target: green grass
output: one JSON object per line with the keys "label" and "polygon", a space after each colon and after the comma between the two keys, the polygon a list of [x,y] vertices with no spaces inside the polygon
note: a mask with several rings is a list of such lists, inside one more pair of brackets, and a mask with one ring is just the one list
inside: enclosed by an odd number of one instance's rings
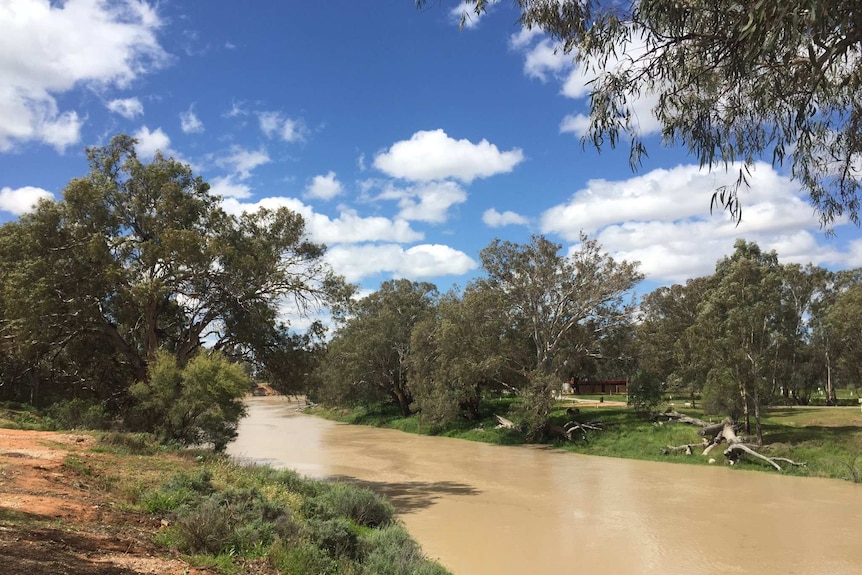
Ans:
{"label": "green grass", "polygon": [[[765,445],[761,453],[807,463],[805,467],[782,466],[785,474],[862,481],[862,413],[857,409],[841,407],[818,408],[776,407],[767,410],[763,422]],[[719,464],[724,464],[723,447],[714,448],[708,457],[701,456],[702,449],[695,449],[693,455],[661,453],[664,447],[697,443],[701,441],[694,426],[676,423],[659,423],[640,417],[631,409],[598,403],[580,403],[576,420],[581,423],[598,423],[603,431],[588,431],[585,440],[579,434],[574,441],[554,440],[548,442],[563,450],[583,454],[656,461],[706,465],[712,457]],[[345,422],[507,445],[524,444],[524,437],[518,430],[496,428],[495,413],[508,417],[513,398],[492,399],[482,407],[481,422],[469,424],[463,422],[446,429],[421,428],[417,415],[406,418],[390,408],[363,407],[355,410],[315,408],[314,413]],[[566,397],[551,414],[550,424],[561,426],[570,420],[565,407],[573,403]],[[775,471],[768,463],[745,458],[734,467],[740,469]],[[684,401],[674,401],[676,410],[708,420],[700,409],[680,408]],[[585,396],[581,399],[599,399],[592,396]],[[611,395],[605,401],[617,401]]]}

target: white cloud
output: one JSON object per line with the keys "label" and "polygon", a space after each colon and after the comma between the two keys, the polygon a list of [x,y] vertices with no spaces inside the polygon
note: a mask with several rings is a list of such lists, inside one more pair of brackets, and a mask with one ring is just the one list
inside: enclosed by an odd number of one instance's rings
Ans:
{"label": "white cloud", "polygon": [[273,111],[258,112],[259,126],[262,132],[269,138],[276,137],[286,142],[291,143],[304,140],[306,129],[304,123],[300,120],[285,117],[282,113]]}
{"label": "white cloud", "polygon": [[[594,87],[590,84],[596,81],[600,73],[595,65],[582,62],[575,62],[574,54],[564,54],[559,45],[551,41],[546,35],[523,29],[510,37],[510,47],[524,53],[524,72],[527,76],[547,81],[549,75],[561,80],[561,94],[566,97],[586,102]],[[662,127],[652,111],[658,103],[658,95],[653,93],[645,93],[638,96],[630,95],[627,104],[633,115],[634,129],[641,135],[658,134]],[[616,50],[616,57],[609,58],[602,68],[608,71],[619,70],[625,67],[643,66],[645,63],[636,61],[646,53],[646,45],[642,38],[635,38],[626,46],[619,46]],[[560,124],[560,132],[583,136],[587,133],[590,123],[589,117],[582,113],[575,113],[564,116]]]}
{"label": "white cloud", "polygon": [[212,194],[220,196],[224,198],[229,197],[244,199],[251,196],[251,190],[250,186],[240,182],[235,181],[234,177],[230,175],[225,177],[215,177],[210,180],[210,190]]}
{"label": "white cloud", "polygon": [[423,234],[410,228],[410,223],[402,219],[391,219],[384,217],[360,217],[353,210],[342,209],[336,218],[315,212],[312,208],[295,198],[283,197],[268,197],[253,203],[243,203],[234,198],[226,198],[221,204],[228,213],[237,214],[256,211],[261,208],[274,209],[286,207],[302,215],[305,220],[309,236],[313,241],[331,245],[347,243],[374,242],[388,242],[407,243],[423,240]]}
{"label": "white cloud", "polygon": [[406,187],[398,187],[389,182],[385,184],[382,191],[373,200],[396,200],[400,209],[398,216],[406,220],[434,223],[444,223],[448,218],[449,210],[452,206],[460,204],[467,200],[467,194],[458,183],[450,181],[430,181]]}
{"label": "white cloud", "polygon": [[54,194],[38,187],[26,186],[21,188],[15,189],[8,187],[3,187],[0,191],[0,211],[9,212],[17,216],[21,215],[29,211],[37,204],[40,199],[45,199],[54,200]]}
{"label": "white cloud", "polygon": [[326,175],[318,175],[314,177],[306,189],[306,196],[325,200],[329,200],[339,195],[343,192],[342,184],[336,179],[336,175],[333,171],[329,171]]}
{"label": "white cloud", "polygon": [[110,111],[131,120],[143,114],[144,110],[143,105],[138,98],[134,98],[119,99],[115,99],[108,102],[106,106]]}
{"label": "white cloud", "polygon": [[149,159],[153,157],[157,151],[161,151],[164,156],[169,157],[176,157],[170,147],[171,141],[169,137],[160,127],[152,131],[145,125],[132,135],[137,141],[135,148],[138,155],[144,159]]}
{"label": "white cloud", "polygon": [[499,2],[499,0],[490,0],[485,12],[478,14],[475,11],[475,6],[472,2],[462,1],[456,6],[450,9],[449,14],[450,21],[459,26],[463,26],[464,29],[474,29],[478,26],[480,21],[487,15],[487,11],[491,9],[491,7]]}
{"label": "white cloud", "polygon": [[670,169],[660,169],[621,181],[591,180],[566,203],[553,207],[541,215],[541,231],[547,234],[556,234],[571,242],[577,242],[581,229],[597,238],[604,248],[618,258],[641,261],[641,270],[652,280],[681,282],[688,278],[712,273],[716,260],[732,252],[734,241],[740,237],[757,242],[764,250],[776,249],[784,262],[835,262],[850,256],[818,242],[819,221],[796,184],[764,163],[757,163],[749,179],[751,187],[739,190],[743,208],[743,221],[738,225],[720,210],[711,215],[709,211],[710,197],[717,187],[734,183],[737,174],[732,166],[729,172],[707,172],[696,166],[680,166]]}
{"label": "white cloud", "polygon": [[484,212],[482,218],[483,222],[490,227],[495,228],[510,225],[525,225],[529,222],[527,218],[512,211],[499,212],[495,209],[491,208]]}
{"label": "white cloud", "polygon": [[75,110],[59,110],[56,97],[82,84],[92,84],[102,87],[126,87],[136,78],[166,63],[167,56],[155,37],[161,23],[154,6],[142,0],[122,0],[111,2],[92,0],[67,0],[63,3],[46,0],[4,0],[0,5],[0,75],[3,79],[0,89],[0,151],[10,150],[17,142],[37,141],[52,145],[59,151],[79,141],[82,122]]}
{"label": "white cloud", "polygon": [[496,146],[483,139],[477,145],[465,139],[459,140],[452,139],[441,129],[417,132],[408,140],[396,142],[387,151],[376,154],[373,166],[390,176],[415,181],[427,181],[454,178],[470,184],[475,178],[486,178],[497,174],[509,172],[524,159],[522,151],[516,148],[502,153]]}
{"label": "white cloud", "polygon": [[336,271],[344,275],[348,281],[358,281],[366,277],[381,273],[391,273],[393,278],[404,278],[414,280],[446,275],[462,275],[476,268],[478,263],[462,252],[445,245],[433,244],[424,244],[405,249],[397,245],[387,244],[385,245],[365,245],[337,246],[327,251],[326,258]]}
{"label": "white cloud", "polygon": [[229,168],[239,179],[247,179],[251,174],[252,170],[271,161],[270,157],[264,147],[257,150],[248,150],[240,146],[231,146],[230,154],[216,160],[217,165]]}
{"label": "white cloud", "polygon": [[205,131],[204,125],[194,112],[193,105],[188,110],[180,114],[181,128],[184,133],[201,133]]}

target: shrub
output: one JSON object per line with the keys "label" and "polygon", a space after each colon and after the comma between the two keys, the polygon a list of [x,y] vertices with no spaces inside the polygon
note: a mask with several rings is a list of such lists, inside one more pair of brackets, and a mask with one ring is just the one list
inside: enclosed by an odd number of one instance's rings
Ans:
{"label": "shrub", "polygon": [[309,542],[302,542],[296,545],[289,545],[280,540],[271,546],[268,555],[269,562],[281,573],[288,575],[298,575],[335,573],[337,569],[337,563],[327,555],[326,551]]}
{"label": "shrub", "polygon": [[308,521],[308,528],[311,539],[316,545],[324,549],[333,557],[346,557],[351,558],[355,556],[357,545],[357,536],[350,521],[342,518],[324,520],[312,519]]}
{"label": "shrub", "polygon": [[58,402],[47,411],[47,416],[56,421],[61,428],[68,429],[94,429],[101,430],[110,428],[112,424],[112,418],[103,404],[79,398]]}
{"label": "shrub", "polygon": [[446,575],[447,571],[440,566],[427,560],[418,545],[401,526],[393,524],[378,530],[371,531],[364,542],[365,554],[363,565],[363,574],[368,575]]}
{"label": "shrub", "polygon": [[662,402],[662,383],[659,377],[655,373],[641,370],[637,372],[630,382],[628,393],[628,405],[634,408],[635,412],[641,415],[645,415],[653,413]]}
{"label": "shrub", "polygon": [[183,445],[211,444],[216,451],[222,451],[235,436],[238,423],[245,412],[241,399],[249,386],[249,380],[241,366],[233,364],[218,354],[209,355],[202,353],[194,358],[183,368],[179,367],[175,357],[160,351],[151,363],[149,370],[150,382],[139,382],[130,387],[130,393],[138,402],[131,415],[131,423],[154,433],[167,440],[176,441]]}
{"label": "shrub", "polygon": [[317,496],[307,499],[305,505],[305,510],[308,516],[323,519],[331,519],[341,516],[349,518],[360,526],[375,527],[385,525],[391,522],[394,514],[394,509],[392,505],[369,489],[355,486],[345,483],[334,483]]}

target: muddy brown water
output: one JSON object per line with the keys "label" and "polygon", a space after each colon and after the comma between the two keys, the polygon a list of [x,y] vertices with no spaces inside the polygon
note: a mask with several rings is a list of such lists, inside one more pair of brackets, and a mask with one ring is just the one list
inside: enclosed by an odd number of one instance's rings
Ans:
{"label": "muddy brown water", "polygon": [[715,467],[689,466],[578,455],[541,447],[503,447],[447,438],[418,436],[396,431],[341,424],[298,413],[284,397],[250,398],[249,416],[240,423],[238,439],[227,448],[234,457],[297,470],[306,476],[356,480],[390,497],[402,521],[427,552],[457,575],[503,575],[579,573],[626,575],[673,574],[700,575],[739,574],[862,575],[862,486],[835,480],[790,477]]}

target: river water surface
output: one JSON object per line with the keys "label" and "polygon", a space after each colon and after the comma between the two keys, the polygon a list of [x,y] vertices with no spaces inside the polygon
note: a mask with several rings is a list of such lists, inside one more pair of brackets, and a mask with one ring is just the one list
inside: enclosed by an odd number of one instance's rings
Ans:
{"label": "river water surface", "polygon": [[406,527],[427,553],[457,575],[504,575],[580,573],[626,575],[676,574],[705,575],[745,574],[862,575],[862,486],[835,480],[789,477],[715,467],[680,465],[578,455],[541,447],[505,447],[439,437],[418,436],[397,431],[341,424],[297,413],[294,405],[280,397],[249,399],[249,415],[240,423],[238,439],[227,447],[233,457],[294,469],[307,476],[356,480],[390,497]]}

